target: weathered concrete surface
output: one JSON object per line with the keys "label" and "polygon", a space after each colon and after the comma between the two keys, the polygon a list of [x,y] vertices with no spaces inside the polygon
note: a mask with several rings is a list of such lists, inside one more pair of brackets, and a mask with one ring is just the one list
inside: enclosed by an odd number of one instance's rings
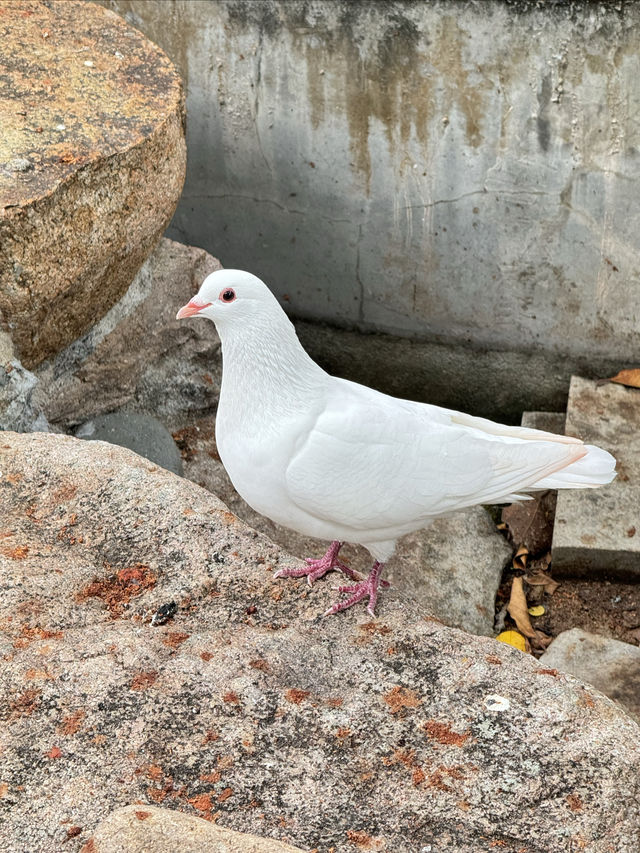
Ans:
{"label": "weathered concrete surface", "polygon": [[578,436],[588,443],[599,445],[613,454],[617,461],[617,478],[607,486],[592,490],[562,490],[558,494],[552,549],[554,573],[599,577],[608,576],[631,579],[640,579],[640,431],[640,391],[612,383],[599,384],[572,376],[566,422],[566,434]]}
{"label": "weathered concrete surface", "polygon": [[123,407],[160,417],[166,424],[184,423],[184,418],[210,411],[216,406],[221,373],[219,340],[210,322],[182,323],[175,319],[176,311],[192,297],[207,274],[221,267],[219,262],[204,251],[162,238],[120,301],[86,334],[56,356],[35,369],[39,384],[34,395],[38,405],[45,411],[50,421],[64,428],[72,428],[91,418]]}
{"label": "weathered concrete surface", "polygon": [[116,810],[103,820],[83,849],[84,853],[161,853],[302,853],[301,849],[275,840],[232,831],[202,819],[173,810],[146,805],[142,807],[133,805]]}
{"label": "weathered concrete surface", "polygon": [[[495,597],[505,564],[511,559],[512,550],[482,507],[476,507],[451,517],[436,520],[430,528],[409,535],[401,539],[396,553],[386,566],[384,576],[394,585],[394,593],[401,601],[410,601],[426,615],[434,616],[447,625],[478,634],[493,636]],[[328,543],[305,536],[271,521],[248,506],[234,489],[217,452],[215,437],[215,419],[210,416],[173,433],[183,453],[185,476],[217,495],[241,519],[299,558],[323,555]],[[371,569],[371,557],[364,547],[345,544],[340,555],[352,568],[366,575]],[[282,583],[305,584],[289,580]],[[332,575],[337,584],[339,575]]]}
{"label": "weathered concrete surface", "polygon": [[[635,350],[640,312],[640,224],[637,207],[640,89],[640,7],[635,3],[438,0],[433,2],[356,3],[351,0],[313,1],[102,0],[160,44],[178,65],[187,85],[190,161],[185,189],[170,234],[216,253],[226,266],[248,268],[289,296],[292,313],[303,318],[417,338],[416,347],[403,351],[404,369],[394,369],[401,394],[408,396],[416,357],[425,379],[420,398],[433,397],[430,377],[459,361],[446,401],[461,408],[469,394],[484,395],[486,413],[500,396],[514,423],[518,408],[561,408],[571,373],[600,376]],[[362,364],[366,383],[386,384],[388,364],[376,357]],[[499,355],[495,371],[476,376],[479,349]],[[525,355],[548,356],[547,370],[526,370]],[[346,352],[327,352],[327,357],[341,360],[339,373],[351,368]]]}
{"label": "weathered concrete surface", "polygon": [[75,431],[75,436],[84,440],[95,441],[105,441],[131,450],[171,472],[182,476],[183,470],[181,455],[171,435],[163,424],[152,416],[129,412],[114,412],[85,422]]}
{"label": "weathered concrete surface", "polygon": [[534,429],[538,429],[558,434],[564,434],[566,416],[566,412],[528,411],[523,411],[521,421],[521,426]]}
{"label": "weathered concrete surface", "polygon": [[579,628],[573,628],[558,635],[546,652],[540,657],[540,664],[546,667],[553,667],[568,673],[592,685],[601,692],[619,703],[630,714],[640,722],[640,648],[611,638],[589,633]]}
{"label": "weathered concrete surface", "polygon": [[[274,545],[236,520],[214,496],[121,448],[54,435],[4,433],[0,445],[0,621],[2,656],[0,703],[0,847],[12,853],[78,851],[109,812],[122,805],[154,804],[217,819],[221,826],[278,839],[323,853],[368,849],[401,853],[431,845],[443,853],[489,853],[498,847],[508,853],[564,853],[573,847],[592,853],[636,853],[640,845],[640,729],[609,700],[577,682],[504,645],[445,628],[387,590],[376,621],[356,608],[334,619],[322,619],[328,584],[274,583],[270,571],[292,560]],[[153,628],[149,616],[171,600],[177,604],[172,622]]]}
{"label": "weathered concrete surface", "polygon": [[181,81],[167,55],[115,14],[94,4],[77,0],[49,3],[34,0],[0,3],[1,72],[4,85],[0,94],[0,324],[10,332],[19,358],[28,369],[73,341],[105,313],[122,294],[170,221],[183,185],[185,171],[184,106]]}

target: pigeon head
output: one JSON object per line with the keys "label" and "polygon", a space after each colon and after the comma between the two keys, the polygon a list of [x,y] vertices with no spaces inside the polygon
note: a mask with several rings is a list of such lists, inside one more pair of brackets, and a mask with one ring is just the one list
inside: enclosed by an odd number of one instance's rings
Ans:
{"label": "pigeon head", "polygon": [[276,298],[262,281],[250,273],[241,270],[223,269],[214,272],[205,278],[198,292],[177,314],[177,319],[195,316],[208,318],[214,322],[218,328],[225,328],[240,324],[245,325],[252,320],[268,320],[278,316],[284,316]]}

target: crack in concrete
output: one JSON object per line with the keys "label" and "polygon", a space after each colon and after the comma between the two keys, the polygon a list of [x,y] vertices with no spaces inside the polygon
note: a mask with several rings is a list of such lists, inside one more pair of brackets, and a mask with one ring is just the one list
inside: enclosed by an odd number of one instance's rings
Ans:
{"label": "crack in concrete", "polygon": [[265,199],[238,193],[234,193],[214,194],[206,193],[204,194],[191,194],[182,196],[183,200],[206,199],[216,199],[214,200],[233,198],[249,201],[259,204],[270,204],[285,212],[295,215],[304,216],[310,215],[317,216],[330,222],[339,223],[352,223],[354,220],[347,218],[338,218],[330,217],[315,210],[313,211],[301,210],[290,208],[283,204],[273,199]]}
{"label": "crack in concrete", "polygon": [[362,224],[358,224],[358,235],[356,247],[356,259],[355,272],[356,282],[358,282],[360,295],[358,311],[358,321],[360,324],[364,323],[364,285],[360,275],[360,247],[362,236]]}

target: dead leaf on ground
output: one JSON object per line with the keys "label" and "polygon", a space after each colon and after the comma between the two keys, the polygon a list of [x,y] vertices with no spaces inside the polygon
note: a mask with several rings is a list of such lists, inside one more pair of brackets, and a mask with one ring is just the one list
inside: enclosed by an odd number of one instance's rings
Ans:
{"label": "dead leaf on ground", "polygon": [[516,569],[524,570],[527,566],[527,562],[529,555],[528,549],[524,546],[520,546],[513,557],[512,562],[512,567]]}
{"label": "dead leaf on ground", "polygon": [[524,580],[531,586],[544,586],[544,592],[548,594],[553,594],[560,584],[554,580],[551,576],[542,570],[532,571],[532,567],[530,567],[529,572],[524,576]]}
{"label": "dead leaf on ground", "polygon": [[553,530],[553,523],[555,515],[556,497],[555,491],[547,490],[530,500],[519,503],[514,503],[504,508],[501,517],[503,522],[507,524],[513,543],[517,546],[525,546],[531,554],[537,554],[550,549]]}
{"label": "dead leaf on ground", "polygon": [[507,608],[510,616],[515,622],[520,633],[529,638],[534,638],[536,633],[532,626],[529,615],[527,602],[524,590],[523,581],[521,577],[514,577],[512,583],[510,598]]}
{"label": "dead leaf on ground", "polygon": [[624,385],[628,387],[640,388],[640,368],[632,368],[630,369],[624,369],[620,371],[614,376],[605,381],[613,382],[615,383]]}

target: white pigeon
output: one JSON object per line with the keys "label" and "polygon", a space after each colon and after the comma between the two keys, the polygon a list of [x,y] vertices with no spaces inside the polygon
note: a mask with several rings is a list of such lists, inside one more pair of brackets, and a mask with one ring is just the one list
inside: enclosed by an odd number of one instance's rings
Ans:
{"label": "white pigeon", "polygon": [[[362,385],[327,374],[303,350],[293,326],[273,294],[261,280],[248,272],[228,269],[213,272],[204,281],[197,295],[177,313],[177,318],[202,316],[214,321],[222,343],[223,371],[215,431],[219,455],[237,492],[255,510],[282,525],[306,535],[333,541],[321,559],[307,559],[303,568],[279,570],[275,576],[307,576],[309,584],[332,569],[340,570],[354,582],[337,588],[342,597],[324,615],[341,611],[368,596],[368,612],[373,616],[383,564],[392,556],[400,536],[427,527],[434,518],[478,504],[508,503],[527,498],[526,492],[545,489],[592,488],[609,483],[615,476],[615,460],[608,452],[574,438],[532,429],[508,426],[432,405],[394,398]],[[375,562],[366,580],[337,560],[344,541],[364,545]]]}

